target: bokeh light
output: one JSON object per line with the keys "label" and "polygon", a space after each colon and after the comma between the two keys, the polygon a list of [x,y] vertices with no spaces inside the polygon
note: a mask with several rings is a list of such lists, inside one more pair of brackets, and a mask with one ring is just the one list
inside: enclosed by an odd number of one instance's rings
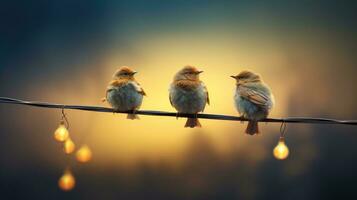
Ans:
{"label": "bokeh light", "polygon": [[55,130],[54,135],[54,139],[59,142],[63,142],[67,140],[69,136],[69,133],[66,127],[65,126],[63,121],[61,121],[59,127]]}
{"label": "bokeh light", "polygon": [[64,191],[68,191],[72,190],[75,186],[75,184],[76,182],[74,177],[71,171],[70,170],[66,170],[63,175],[62,175],[58,181],[58,184],[59,188],[63,190]]}
{"label": "bokeh light", "polygon": [[70,153],[74,152],[75,148],[75,144],[72,140],[71,138],[67,138],[65,142],[63,144],[63,149],[66,154],[72,154]]}
{"label": "bokeh light", "polygon": [[92,152],[88,145],[84,145],[80,147],[76,153],[76,157],[77,161],[81,163],[85,163],[91,160],[92,158]]}
{"label": "bokeh light", "polygon": [[274,149],[273,150],[273,154],[276,159],[282,160],[286,159],[289,155],[289,150],[285,143],[284,138],[280,138],[278,143]]}

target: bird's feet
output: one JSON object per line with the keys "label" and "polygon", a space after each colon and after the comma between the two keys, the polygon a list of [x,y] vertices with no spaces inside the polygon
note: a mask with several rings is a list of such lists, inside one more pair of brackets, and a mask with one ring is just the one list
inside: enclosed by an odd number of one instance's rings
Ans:
{"label": "bird's feet", "polygon": [[113,108],[113,115],[120,112],[119,109],[115,108]]}
{"label": "bird's feet", "polygon": [[240,115],[239,118],[241,119],[240,123],[243,124],[244,124],[244,119],[247,119],[243,116],[245,115]]}
{"label": "bird's feet", "polygon": [[140,119],[136,113],[137,113],[137,110],[136,109],[128,111],[127,119],[133,119],[131,120],[136,119]]}

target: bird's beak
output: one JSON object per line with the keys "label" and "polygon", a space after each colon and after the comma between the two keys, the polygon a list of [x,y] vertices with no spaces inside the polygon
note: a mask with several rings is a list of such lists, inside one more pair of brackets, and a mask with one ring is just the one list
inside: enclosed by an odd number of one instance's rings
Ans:
{"label": "bird's beak", "polygon": [[201,73],[205,71],[198,71],[197,74],[200,74]]}
{"label": "bird's beak", "polygon": [[230,76],[231,77],[235,79],[236,79],[236,76],[232,76],[234,75]]}
{"label": "bird's beak", "polygon": [[137,73],[139,72],[135,71],[131,73],[133,74],[132,75],[136,74]]}

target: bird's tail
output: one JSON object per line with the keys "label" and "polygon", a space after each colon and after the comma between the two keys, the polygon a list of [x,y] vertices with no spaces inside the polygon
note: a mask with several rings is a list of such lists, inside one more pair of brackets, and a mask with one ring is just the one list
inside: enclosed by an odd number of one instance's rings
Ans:
{"label": "bird's tail", "polygon": [[127,119],[131,119],[132,120],[136,119],[140,119],[138,115],[136,114],[131,114],[131,113],[127,115]]}
{"label": "bird's tail", "polygon": [[195,127],[201,127],[201,125],[198,119],[199,118],[187,118],[187,120],[185,126],[186,127],[194,128]]}
{"label": "bird's tail", "polygon": [[250,135],[260,134],[259,133],[258,122],[256,121],[250,121],[249,120],[248,125],[245,132]]}

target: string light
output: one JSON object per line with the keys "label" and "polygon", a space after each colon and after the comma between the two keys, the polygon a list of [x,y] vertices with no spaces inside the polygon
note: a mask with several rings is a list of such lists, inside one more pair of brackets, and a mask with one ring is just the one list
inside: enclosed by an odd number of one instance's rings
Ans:
{"label": "string light", "polygon": [[64,191],[68,191],[72,190],[75,186],[76,181],[75,180],[74,176],[73,176],[71,171],[68,168],[60,178],[58,181],[58,184],[59,188],[63,190]]}
{"label": "string light", "polygon": [[64,124],[64,121],[61,120],[61,121],[58,128],[55,130],[54,135],[54,139],[59,142],[64,142],[69,137],[69,133],[67,129]]}
{"label": "string light", "polygon": [[[62,118],[60,122],[59,127],[55,130],[54,135],[54,139],[59,142],[63,142],[67,140],[69,136],[69,134],[68,130],[69,124],[66,116],[64,112],[64,108],[62,108]],[[65,123],[66,121],[66,125]]]}
{"label": "string light", "polygon": [[283,160],[287,158],[289,154],[289,150],[284,141],[284,138],[280,138],[278,143],[276,147],[274,148],[273,153],[276,159]]}
{"label": "string light", "polygon": [[90,149],[87,145],[83,145],[77,152],[76,154],[76,158],[78,162],[85,163],[91,160],[92,156],[92,153]]}
{"label": "string light", "polygon": [[273,150],[273,154],[276,159],[283,160],[287,158],[289,154],[289,150],[285,143],[285,134],[286,124],[283,122],[280,128],[280,136],[278,144],[277,144]]}
{"label": "string light", "polygon": [[64,143],[63,145],[63,149],[66,154],[70,154],[74,152],[75,148],[75,144],[74,143],[71,139],[71,138],[68,137]]}

